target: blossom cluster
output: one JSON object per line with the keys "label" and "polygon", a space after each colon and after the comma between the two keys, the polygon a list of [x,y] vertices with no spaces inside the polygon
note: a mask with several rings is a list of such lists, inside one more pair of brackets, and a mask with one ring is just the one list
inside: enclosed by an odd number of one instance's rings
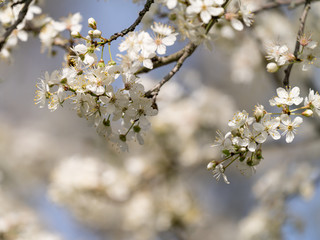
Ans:
{"label": "blossom cluster", "polygon": [[287,45],[283,44],[283,45],[272,43],[267,44],[266,48],[267,54],[266,59],[271,62],[267,64],[266,68],[268,72],[277,72],[281,67],[295,63],[302,63],[302,71],[306,71],[310,70],[312,65],[317,66],[315,67],[320,67],[320,60],[319,58],[320,54],[320,50],[318,46],[318,42],[312,40],[310,35],[303,34],[299,39],[300,47],[296,57],[293,53],[291,53]]}
{"label": "blossom cluster", "polygon": [[[299,127],[303,123],[303,118],[299,116],[293,117],[291,116],[299,115],[309,117],[315,112],[320,116],[320,94],[310,89],[308,96],[304,99],[300,96],[300,91],[299,87],[295,87],[286,89],[279,87],[277,90],[277,96],[273,98],[269,101],[271,106],[276,106],[283,110],[279,113],[270,113],[266,111],[262,105],[255,106],[253,117],[249,117],[249,114],[244,110],[235,114],[233,118],[228,124],[230,130],[224,135],[218,131],[218,136],[214,145],[222,147],[222,155],[224,159],[220,161],[213,160],[208,164],[207,168],[212,171],[214,177],[218,180],[223,177],[225,182],[229,185],[229,181],[224,173],[226,168],[230,165],[235,162],[240,171],[244,174],[250,174],[254,172],[256,167],[263,158],[261,145],[267,140],[269,136],[274,140],[279,140],[282,136],[286,136],[285,140],[288,144],[292,142]],[[292,105],[300,105],[304,101],[304,106],[292,109]],[[298,109],[303,111],[297,114]],[[279,131],[282,131],[281,135]]]}
{"label": "blossom cluster", "polygon": [[[29,24],[34,18],[36,14],[40,14],[42,11],[40,7],[34,4],[34,1],[29,7],[25,17],[22,22],[17,25],[17,26],[10,35],[6,41],[0,53],[0,57],[4,59],[10,59],[12,50],[14,48],[17,46],[19,40],[25,42],[28,40],[28,32],[23,29]],[[22,9],[24,5],[23,3],[17,0],[12,0],[0,7],[0,35],[3,35],[8,27],[12,26],[16,22],[19,17],[19,14]]]}
{"label": "blossom cluster", "polygon": [[74,32],[80,32],[82,28],[82,24],[79,23],[82,21],[82,15],[78,12],[74,14],[69,14],[68,17],[61,18],[60,21],[55,20],[50,17],[46,17],[41,19],[37,24],[41,26],[41,29],[39,33],[39,37],[42,44],[42,51],[48,50],[49,52],[50,53],[54,45],[62,46],[68,42],[68,39],[67,39],[62,36],[62,32],[67,31],[69,31],[69,33]]}
{"label": "blossom cluster", "polygon": [[233,6],[226,8],[229,1],[223,0],[189,0],[185,1],[169,0],[160,0],[159,2],[166,6],[170,10],[169,17],[177,26],[180,33],[185,37],[198,44],[207,40],[212,40],[212,35],[207,33],[210,31],[212,21],[220,21],[222,26],[230,26],[237,31],[241,31],[244,29],[244,25],[248,26],[248,27],[252,25],[254,16],[250,7],[245,1],[237,1]]}
{"label": "blossom cluster", "polygon": [[[152,28],[156,37],[152,38],[147,32],[131,32],[119,46],[119,51],[127,51],[127,55],[119,55],[122,60],[119,64],[112,60],[110,49],[110,60],[106,65],[103,59],[103,53],[104,47],[107,43],[107,39],[103,38],[101,31],[97,29],[97,22],[92,18],[88,18],[88,24],[91,29],[86,37],[81,36],[75,25],[70,23],[71,36],[75,38],[84,40],[85,44],[79,43],[72,47],[68,56],[67,66],[60,70],[56,70],[50,74],[46,73],[43,79],[37,85],[38,89],[36,93],[35,102],[43,108],[48,100],[48,108],[52,111],[56,110],[59,105],[63,105],[66,100],[71,99],[75,109],[80,117],[84,117],[92,123],[97,129],[98,133],[115,143],[123,150],[128,150],[128,141],[134,139],[143,144],[142,132],[148,129],[150,125],[147,116],[153,116],[157,114],[157,108],[152,99],[145,97],[145,91],[144,87],[134,73],[142,65],[152,69],[152,63],[151,59],[156,53],[163,54],[166,52],[166,46],[172,45],[175,41],[177,35],[171,27],[156,22]],[[102,50],[100,60],[95,52]],[[122,87],[120,87],[121,83],[115,80],[122,78]]]}
{"label": "blossom cluster", "polygon": [[[68,43],[68,39],[64,37],[62,33],[65,31],[73,32],[71,31],[81,31],[82,25],[80,24],[82,17],[80,13],[71,14],[67,17],[62,18],[58,21],[50,17],[43,14],[41,16],[42,10],[39,6],[35,5],[33,1],[28,8],[25,18],[22,21],[10,35],[6,41],[0,53],[0,58],[10,61],[12,49],[17,45],[19,40],[25,42],[28,40],[29,33],[37,34],[42,44],[42,51],[48,50],[51,54],[53,45],[59,46],[63,46]],[[25,5],[20,1],[14,0],[7,3],[0,7],[0,34],[2,35],[8,27],[12,26],[19,17],[19,13]]]}
{"label": "blossom cluster", "polygon": [[156,54],[162,55],[166,53],[166,47],[173,45],[176,40],[177,33],[175,33],[173,28],[169,26],[159,23],[154,23],[154,25],[150,27],[153,31],[153,37],[151,37],[149,33],[144,31],[138,32],[131,32],[127,35],[125,39],[119,46],[119,51],[122,52],[126,51],[128,53],[126,55],[118,54],[118,57],[121,59],[124,70],[134,73],[141,67],[141,63],[145,67],[149,69],[153,69],[153,64],[151,60]]}

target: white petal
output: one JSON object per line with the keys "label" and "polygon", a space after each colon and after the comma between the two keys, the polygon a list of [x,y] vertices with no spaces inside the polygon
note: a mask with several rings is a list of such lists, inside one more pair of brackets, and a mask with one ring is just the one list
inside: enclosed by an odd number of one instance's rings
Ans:
{"label": "white petal", "polygon": [[277,140],[281,138],[281,136],[279,132],[275,130],[271,130],[273,131],[269,131],[270,136],[275,140]]}
{"label": "white petal", "polygon": [[83,54],[87,51],[87,47],[83,44],[79,44],[75,46],[74,49],[75,51],[81,54]]}
{"label": "white petal", "polygon": [[262,132],[264,130],[264,126],[262,124],[258,123],[253,123],[253,127],[255,131],[256,130],[258,132]]}
{"label": "white petal", "polygon": [[96,93],[97,95],[101,95],[105,92],[105,88],[103,86],[99,86],[98,88],[97,86]]}
{"label": "white petal", "polygon": [[287,46],[285,45],[281,46],[279,49],[279,53],[281,54],[287,52],[289,50]]}
{"label": "white petal", "polygon": [[291,143],[293,141],[294,137],[294,136],[293,132],[289,131],[286,135],[286,141],[287,143]]}
{"label": "white petal", "polygon": [[291,120],[289,116],[285,114],[284,114],[282,115],[281,116],[281,120],[284,125],[287,125],[291,123]]}
{"label": "white petal", "polygon": [[28,39],[28,35],[26,31],[21,30],[21,31],[18,32],[18,38],[22,41],[27,41]]}
{"label": "white petal", "polygon": [[136,137],[140,145],[143,145],[144,144],[144,140],[141,135],[142,134],[137,134]]}
{"label": "white petal", "polygon": [[224,12],[224,8],[218,7],[220,8],[211,7],[209,8],[208,9],[208,10],[212,16],[221,16]]}
{"label": "white petal", "polygon": [[95,58],[92,56],[87,54],[86,53],[85,58],[83,62],[89,65],[91,65],[95,62]]}
{"label": "white petal", "polygon": [[231,24],[234,29],[238,31],[242,31],[244,27],[241,21],[235,18],[232,18],[231,20]]}
{"label": "white petal", "polygon": [[167,3],[167,7],[170,9],[174,9],[172,8],[176,7],[177,3],[177,0],[168,0]]}
{"label": "white petal", "polygon": [[202,20],[204,23],[208,23],[210,21],[211,17],[211,16],[208,11],[201,11],[200,16]]}
{"label": "white petal", "polygon": [[158,46],[157,51],[158,54],[162,55],[166,53],[166,46],[163,44],[162,44]]}
{"label": "white petal", "polygon": [[221,5],[225,3],[226,0],[215,0],[214,3],[221,6]]}
{"label": "white petal", "polygon": [[249,151],[254,152],[255,152],[256,148],[256,143],[254,142],[250,142],[248,146]]}
{"label": "white petal", "polygon": [[283,88],[279,87],[279,89],[278,87],[276,91],[278,95],[280,98],[288,98],[288,94],[286,90]]}
{"label": "white petal", "polygon": [[266,132],[262,132],[260,135],[255,138],[255,140],[259,143],[264,143],[266,141],[267,137],[268,136]]}
{"label": "white petal", "polygon": [[294,127],[298,127],[303,121],[304,120],[300,117],[296,117],[293,122],[294,123],[292,123]]}
{"label": "white petal", "polygon": [[293,97],[298,97],[300,93],[300,91],[299,87],[295,87],[290,91],[290,95],[293,99]]}
{"label": "white petal", "polygon": [[176,40],[176,36],[172,34],[162,39],[162,43],[166,45],[166,46],[170,46],[173,45]]}
{"label": "white petal", "polygon": [[303,98],[301,97],[297,97],[293,99],[293,103],[296,105],[299,105],[303,100]]}
{"label": "white petal", "polygon": [[149,59],[145,59],[143,62],[143,66],[149,69],[152,69],[153,68],[153,64],[151,60]]}
{"label": "white petal", "polygon": [[311,49],[315,49],[313,48],[317,47],[318,43],[316,41],[312,41],[308,43],[307,47]]}

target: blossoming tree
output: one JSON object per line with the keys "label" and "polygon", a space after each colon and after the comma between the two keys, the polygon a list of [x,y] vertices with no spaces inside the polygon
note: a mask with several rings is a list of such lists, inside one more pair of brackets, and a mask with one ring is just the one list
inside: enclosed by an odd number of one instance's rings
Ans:
{"label": "blossoming tree", "polygon": [[[3,61],[13,61],[13,54],[21,41],[27,41],[31,33],[39,37],[44,51],[52,55],[59,47],[65,54],[62,67],[50,73],[46,72],[37,84],[35,103],[42,108],[47,106],[52,112],[65,105],[71,106],[78,116],[89,122],[104,139],[117,150],[113,153],[121,158],[123,152],[135,152],[132,142],[148,145],[147,151],[139,153],[139,160],[134,153],[123,167],[92,157],[71,157],[61,161],[52,174],[49,193],[53,200],[70,208],[82,221],[95,225],[98,229],[113,228],[115,236],[120,231],[134,232],[134,239],[169,239],[172,233],[175,239],[193,239],[202,235],[193,232],[189,226],[203,218],[197,205],[179,177],[178,166],[184,169],[197,162],[200,156],[208,162],[207,167],[217,181],[222,177],[225,183],[230,184],[225,171],[234,165],[243,175],[252,175],[260,163],[268,160],[264,155],[264,145],[271,146],[273,141],[293,143],[297,134],[304,136],[302,125],[311,119],[313,126],[319,128],[320,98],[315,80],[304,80],[319,66],[319,28],[310,23],[309,32],[305,31],[308,15],[315,23],[320,17],[318,0],[153,0],[139,1],[142,8],[133,24],[108,37],[93,16],[87,19],[88,32],[83,31],[81,13],[75,13],[59,20],[43,15],[38,0],[1,1],[0,18],[0,55]],[[213,52],[230,50],[230,75],[235,84],[251,84],[253,79],[267,73],[275,82],[273,92],[263,92],[269,96],[269,106],[256,104],[251,117],[248,110],[238,111],[223,125],[214,121],[225,113],[236,108],[218,90],[189,84],[186,91],[182,82],[176,89],[171,84],[175,81],[174,76],[182,74],[186,59],[191,58],[201,46]],[[318,177],[307,163],[303,163],[304,175],[297,171],[289,172],[290,184],[282,184],[286,168],[270,172],[272,181],[261,178],[254,189],[260,204],[239,224],[242,239],[281,239],[281,230],[289,216],[285,209],[286,201],[289,197],[299,195],[310,199]],[[272,35],[274,17],[277,24],[285,19],[287,15],[300,18],[298,24],[294,25],[297,34],[291,39],[290,32]],[[224,133],[218,130],[214,142],[203,142],[203,138],[196,136],[205,125],[209,133],[219,127],[225,129]],[[167,69],[156,83],[148,81],[148,74],[159,68]],[[177,121],[168,121],[170,115],[191,119],[189,125],[183,126]],[[298,71],[302,79],[295,86],[291,86],[292,68]],[[275,198],[280,199],[275,208],[278,217],[275,222],[269,212]],[[10,223],[3,231],[4,239],[11,239],[12,230]],[[116,216],[121,211],[123,220],[114,219],[114,223],[102,215]],[[208,154],[208,144],[220,148],[219,153]],[[196,149],[194,154],[189,155],[190,143],[185,141],[192,138],[192,149]],[[180,193],[182,203],[173,199],[176,192]],[[112,210],[111,203],[126,203]],[[110,47],[116,45],[119,52],[115,56]],[[141,206],[145,208],[145,214],[135,210]],[[272,195],[263,198],[264,191],[270,191]],[[172,98],[174,107],[164,103]],[[136,219],[129,215],[130,210],[135,211]],[[224,100],[216,104],[213,96]],[[182,48],[170,54],[175,46]],[[189,100],[183,99],[182,94],[189,95]],[[257,227],[253,223],[257,219],[261,222]],[[193,114],[187,115],[188,109],[193,109]],[[143,24],[146,30],[137,30]],[[113,226],[115,222],[123,224],[117,227]],[[148,22],[144,17],[150,12]],[[154,182],[159,183],[157,192]],[[144,225],[148,226],[147,230],[141,230]],[[295,44],[293,51],[288,47]],[[319,11],[310,12],[313,7]],[[162,236],[165,231],[171,234]],[[86,206],[95,206],[88,210]],[[210,76],[213,82],[216,77]],[[263,99],[253,99],[257,102]]]}

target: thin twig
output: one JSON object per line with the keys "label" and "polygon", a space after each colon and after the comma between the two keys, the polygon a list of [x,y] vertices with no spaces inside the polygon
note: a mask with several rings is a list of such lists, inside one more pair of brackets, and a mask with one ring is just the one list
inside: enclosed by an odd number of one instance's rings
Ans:
{"label": "thin twig", "polygon": [[0,51],[1,51],[8,38],[11,34],[24,19],[28,11],[29,6],[33,0],[26,0],[25,3],[25,4],[19,13],[18,18],[14,23],[14,24],[9,27],[1,38],[0,43]]}
{"label": "thin twig", "polygon": [[[179,70],[183,64],[186,59],[190,56],[191,56],[198,46],[199,45],[193,44],[195,43],[190,42],[182,49],[174,54],[167,57],[167,61],[174,62],[172,61],[177,61],[175,65],[169,73],[156,85],[150,90],[145,93],[145,97],[149,98],[153,98],[154,105],[156,103],[156,99],[162,86],[172,78]],[[210,21],[205,27],[206,29],[206,33],[210,32],[209,31],[213,26],[218,21],[219,17],[213,17]],[[230,0],[227,0],[222,6],[222,7],[226,7],[228,4]]]}
{"label": "thin twig", "polygon": [[[170,55],[162,57],[157,56],[151,59],[153,63],[153,69],[170,64],[170,63],[175,62],[181,57],[184,52],[184,48]],[[279,1],[269,3],[264,5],[260,8],[254,11],[255,14],[259,13],[263,11],[276,8],[282,6],[289,5],[293,3],[293,0],[277,0]],[[147,73],[152,70],[145,67],[141,67],[135,74]],[[304,1],[306,0],[298,0],[294,2],[294,6],[298,6],[306,2]],[[316,1],[320,1],[318,0],[312,0],[313,2]]]}
{"label": "thin twig", "polygon": [[145,97],[151,98],[151,97],[155,99],[157,96],[160,90],[160,88],[174,76],[176,72],[178,72],[185,60],[194,52],[197,47],[198,46],[193,43],[190,43],[183,48],[183,53],[172,70],[155,86],[152,89],[145,93]]}
{"label": "thin twig", "polygon": [[17,5],[22,4],[26,2],[26,0],[22,0],[20,1],[15,2],[11,5],[11,9],[12,8]]}
{"label": "thin twig", "polygon": [[[305,3],[305,5],[302,14],[300,18],[300,26],[297,35],[296,43],[294,53],[293,53],[296,59],[297,58],[300,47],[300,43],[299,40],[302,35],[303,35],[306,19],[311,6],[311,0],[306,0]],[[283,85],[286,87],[290,86],[289,85],[289,80],[290,74],[293,66],[293,62],[292,64],[288,65],[288,67],[284,70],[285,74],[283,81]]]}
{"label": "thin twig", "polygon": [[139,14],[138,18],[135,21],[131,26],[125,29],[120,32],[114,34],[108,39],[107,39],[105,43],[110,43],[110,42],[115,40],[119,37],[121,36],[122,37],[126,35],[128,33],[134,31],[137,25],[139,25],[142,20],[142,19],[144,16],[149,10],[152,3],[154,3],[154,0],[147,0],[147,1],[144,6],[143,10],[140,11]]}
{"label": "thin twig", "polygon": [[[182,48],[182,49],[170,55],[162,57],[156,56],[155,57],[151,59],[153,63],[153,69],[166,65],[171,64],[169,63],[175,62],[182,56],[185,51],[185,48]],[[147,73],[148,72],[153,70],[145,67],[141,67],[135,74]]]}
{"label": "thin twig", "polygon": [[[292,5],[294,7],[304,4],[307,1],[303,0],[295,0],[297,1],[291,0],[278,0],[276,1],[264,4],[262,7],[252,12],[255,14],[259,13],[266,10],[277,8],[281,6]],[[313,2],[318,1],[320,0],[312,0],[309,2]]]}

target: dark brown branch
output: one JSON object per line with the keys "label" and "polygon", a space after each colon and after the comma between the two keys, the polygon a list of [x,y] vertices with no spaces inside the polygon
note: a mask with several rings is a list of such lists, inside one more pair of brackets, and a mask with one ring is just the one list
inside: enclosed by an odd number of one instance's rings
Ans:
{"label": "dark brown branch", "polygon": [[186,59],[194,52],[197,47],[198,46],[193,43],[190,43],[180,51],[184,50],[183,51],[183,53],[179,58],[176,64],[170,72],[163,78],[161,82],[160,82],[145,94],[145,97],[152,98],[155,100],[159,92],[161,87],[173,77],[179,70]]}
{"label": "dark brown branch", "polygon": [[[293,4],[293,7],[295,7],[303,4],[307,1],[303,0],[295,0],[297,1],[291,0],[276,0],[278,1],[271,2],[264,5],[260,8],[252,12],[256,14],[261,12],[265,10],[267,10],[277,8],[281,6],[284,6]],[[311,0],[310,3],[311,1],[315,2],[320,0]]]}
{"label": "dark brown branch", "polygon": [[15,2],[11,5],[11,9],[12,8],[17,5],[22,4],[23,4],[27,1],[26,0],[23,0]]}
{"label": "dark brown branch", "polygon": [[[184,52],[184,48],[170,55],[162,57],[157,56],[153,58],[152,59],[153,65],[153,69],[163,66],[167,65],[178,60]],[[266,10],[277,8],[277,7],[292,4],[292,0],[280,0],[266,4],[252,13],[256,14]],[[145,67],[141,67],[135,74],[147,73],[152,70],[152,69],[150,69]],[[306,2],[304,1],[306,0],[298,0],[294,2],[295,6],[298,6]],[[312,0],[315,1],[320,1],[318,0]]]}
{"label": "dark brown branch", "polygon": [[26,0],[25,3],[25,4],[19,13],[18,18],[14,23],[14,24],[9,27],[1,38],[0,43],[0,51],[1,51],[8,38],[11,34],[24,19],[27,13],[29,7],[32,1],[33,0]]}
{"label": "dark brown branch", "polygon": [[[162,57],[157,56],[151,59],[153,63],[153,69],[160,67],[166,65],[171,64],[169,63],[175,62],[182,56],[185,51],[185,49],[188,45],[187,44],[184,48],[170,55]],[[147,67],[142,67],[134,74],[137,74],[146,73],[152,70],[152,69],[146,68]]]}
{"label": "dark brown branch", "polygon": [[[191,55],[192,55],[198,46],[198,45],[195,44],[191,42],[184,47],[184,48],[177,52],[169,56],[163,58],[167,61],[166,64],[176,61],[175,65],[169,73],[156,85],[150,90],[145,93],[145,97],[149,98],[153,98],[154,103],[156,103],[156,99],[162,86],[172,78],[179,70],[183,64],[186,59]],[[219,17],[213,17],[207,25],[205,25],[206,31],[207,34],[212,27],[218,21]],[[230,0],[228,0],[221,6],[225,8],[228,5]],[[166,65],[160,62],[158,66],[162,65]]]}
{"label": "dark brown branch", "polygon": [[138,18],[135,21],[131,26],[125,29],[120,32],[114,34],[108,39],[107,39],[105,43],[110,43],[110,42],[115,40],[119,37],[121,36],[122,37],[129,33],[130,32],[134,31],[137,26],[138,25],[139,25],[142,20],[142,19],[144,16],[149,10],[152,3],[154,3],[154,0],[147,0],[147,1],[144,6],[143,10],[140,11],[139,14]]}
{"label": "dark brown branch", "polygon": [[[306,0],[305,3],[305,5],[302,14],[300,18],[300,26],[297,34],[297,38],[295,47],[294,54],[295,58],[297,58],[300,47],[300,43],[299,40],[302,35],[303,35],[306,19],[311,6],[311,0]],[[286,87],[290,86],[289,85],[289,79],[293,64],[290,64],[285,70],[285,75],[283,81],[283,85]]]}

